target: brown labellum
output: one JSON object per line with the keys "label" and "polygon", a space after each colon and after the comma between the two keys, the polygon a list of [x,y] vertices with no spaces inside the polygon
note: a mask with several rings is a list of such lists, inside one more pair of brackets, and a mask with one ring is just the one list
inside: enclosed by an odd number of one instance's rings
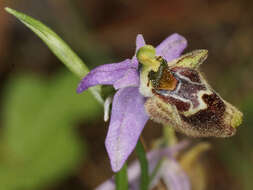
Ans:
{"label": "brown labellum", "polygon": [[[218,137],[228,137],[234,135],[236,131],[236,127],[241,123],[242,117],[242,113],[230,104],[225,101],[212,89],[210,87],[199,71],[193,67],[188,67],[181,65],[174,64],[171,66],[163,59],[160,66],[157,71],[150,71],[148,75],[148,79],[150,82],[153,96],[148,98],[145,105],[146,110],[150,117],[155,121],[163,124],[172,126],[176,130],[193,137],[207,137],[211,136]],[[182,63],[184,56],[178,60]]]}

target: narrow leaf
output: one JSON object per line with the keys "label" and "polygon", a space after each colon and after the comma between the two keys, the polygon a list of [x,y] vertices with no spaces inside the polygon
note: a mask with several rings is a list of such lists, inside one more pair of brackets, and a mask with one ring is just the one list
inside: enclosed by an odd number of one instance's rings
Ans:
{"label": "narrow leaf", "polygon": [[136,147],[136,152],[140,163],[141,169],[141,174],[140,189],[143,190],[148,190],[149,182],[148,164],[148,163],[146,155],[143,144],[142,144],[140,140],[139,140]]}
{"label": "narrow leaf", "polygon": [[[5,8],[6,11],[14,16],[18,19],[36,34],[50,49],[60,60],[61,62],[65,64],[70,71],[80,78],[82,78],[90,71],[84,63],[70,47],[53,31],[45,25],[39,21],[22,13],[7,7],[8,8]],[[100,94],[100,87],[96,86],[97,87],[90,88],[91,91],[97,100],[101,103],[103,103],[103,100]]]}

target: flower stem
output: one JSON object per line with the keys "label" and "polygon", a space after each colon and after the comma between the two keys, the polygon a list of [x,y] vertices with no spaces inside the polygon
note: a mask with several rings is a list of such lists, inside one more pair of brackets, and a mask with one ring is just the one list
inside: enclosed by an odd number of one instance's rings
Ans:
{"label": "flower stem", "polygon": [[125,163],[121,170],[118,172],[117,172],[115,177],[116,183],[116,190],[128,190],[128,183],[127,168],[127,164]]}
{"label": "flower stem", "polygon": [[143,145],[141,141],[139,140],[136,147],[136,151],[138,158],[140,162],[141,170],[141,177],[140,186],[140,190],[148,190],[149,182],[148,165],[148,163],[145,150]]}
{"label": "flower stem", "polygon": [[169,146],[177,144],[177,138],[175,132],[175,131],[172,127],[168,125],[164,125],[163,128],[163,134],[166,145],[170,145]]}
{"label": "flower stem", "polygon": [[157,174],[162,165],[162,164],[164,160],[164,158],[160,159],[162,160],[159,160],[155,167],[150,176],[150,182],[152,182],[152,181]]}

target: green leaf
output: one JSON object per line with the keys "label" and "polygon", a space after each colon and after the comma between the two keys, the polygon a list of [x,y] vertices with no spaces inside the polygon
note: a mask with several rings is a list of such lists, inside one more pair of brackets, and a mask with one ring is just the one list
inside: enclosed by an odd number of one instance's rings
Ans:
{"label": "green leaf", "polygon": [[126,162],[120,171],[116,173],[115,177],[116,185],[116,190],[128,190],[128,182],[127,169],[127,165]]}
{"label": "green leaf", "polygon": [[[83,62],[71,48],[52,30],[41,22],[25,14],[12,9],[7,7],[8,8],[5,8],[6,11],[14,16],[18,19],[36,34],[50,49],[61,61],[61,62],[65,64],[70,71],[80,78],[82,78],[90,71],[87,67]],[[99,86],[95,86],[97,87],[90,88],[91,91],[97,100],[101,103],[103,103],[103,99],[101,98],[100,91],[101,91]]]}
{"label": "green leaf", "polygon": [[12,77],[8,83],[4,92],[2,123],[4,127],[1,132],[0,143],[0,189],[10,190],[21,189],[36,189],[41,188],[46,185],[55,180],[60,179],[70,174],[77,167],[80,160],[84,158],[85,147],[73,127],[77,124],[78,120],[84,119],[87,121],[96,119],[101,110],[97,101],[95,101],[91,94],[86,92],[81,95],[75,94],[75,87],[78,80],[68,72],[61,72],[49,80],[30,74],[24,74]]}
{"label": "green leaf", "polygon": [[140,163],[141,169],[141,174],[140,189],[143,190],[148,190],[149,184],[149,178],[148,167],[148,163],[145,150],[143,145],[140,140],[139,140],[136,146],[136,152]]}

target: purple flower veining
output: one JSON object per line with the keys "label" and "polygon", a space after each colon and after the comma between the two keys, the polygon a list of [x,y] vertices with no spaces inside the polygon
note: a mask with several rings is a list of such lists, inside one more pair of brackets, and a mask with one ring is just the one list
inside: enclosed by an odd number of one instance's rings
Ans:
{"label": "purple flower veining", "polygon": [[[115,173],[120,170],[127,159],[134,149],[141,133],[148,119],[144,106],[145,101],[145,97],[139,93],[139,89],[140,81],[138,69],[138,62],[135,54],[132,59],[127,59],[122,62],[102,65],[95,68],[83,78],[78,87],[77,92],[80,93],[95,85],[112,85],[117,91],[113,98],[112,108],[109,128],[105,142],[106,149],[110,159],[112,169]],[[187,45],[187,42],[185,38],[178,34],[173,34],[166,38],[161,44],[156,47],[156,52],[157,56],[161,56],[168,61],[178,58]],[[145,42],[142,35],[137,35],[136,44],[136,53],[138,49],[144,46]]]}

